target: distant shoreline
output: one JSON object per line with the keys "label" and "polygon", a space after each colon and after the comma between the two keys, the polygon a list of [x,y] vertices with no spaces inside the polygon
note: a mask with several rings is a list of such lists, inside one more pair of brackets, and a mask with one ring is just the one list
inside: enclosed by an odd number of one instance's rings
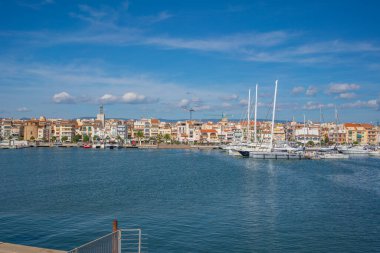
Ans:
{"label": "distant shoreline", "polygon": [[[216,145],[197,145],[175,144],[167,144],[151,145],[147,144],[145,145],[138,145],[134,146],[130,145],[124,145],[120,147],[119,149],[217,149],[220,147]],[[33,145],[20,147],[8,146],[0,146],[0,149],[13,149],[34,148],[83,148],[83,146],[75,144],[70,143],[58,145],[56,145],[49,143],[43,144]],[[94,148],[87,148],[90,149],[96,149]],[[104,148],[96,148],[98,149],[102,149]],[[106,148],[104,149],[109,149],[110,148]],[[118,149],[118,148],[114,148],[114,149]]]}

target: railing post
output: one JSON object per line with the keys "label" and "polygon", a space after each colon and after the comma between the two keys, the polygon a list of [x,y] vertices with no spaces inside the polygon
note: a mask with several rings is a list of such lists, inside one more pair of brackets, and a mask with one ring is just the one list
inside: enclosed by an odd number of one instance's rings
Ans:
{"label": "railing post", "polygon": [[119,253],[119,239],[118,226],[118,222],[115,218],[115,220],[113,220],[113,226],[112,243],[112,253]]}
{"label": "railing post", "polygon": [[138,232],[139,232],[138,237],[139,235],[138,244],[138,253],[141,253],[141,238],[142,234],[141,233],[141,229],[139,229]]}
{"label": "railing post", "polygon": [[115,220],[113,220],[113,232],[116,232],[118,229],[118,222],[115,218]]}

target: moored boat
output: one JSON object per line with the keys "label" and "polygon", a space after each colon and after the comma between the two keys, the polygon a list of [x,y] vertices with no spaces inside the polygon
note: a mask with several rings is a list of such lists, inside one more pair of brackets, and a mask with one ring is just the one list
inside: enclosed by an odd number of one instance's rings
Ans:
{"label": "moored boat", "polygon": [[319,157],[322,159],[348,159],[349,157],[349,155],[340,153],[324,153],[319,155]]}
{"label": "moored boat", "polygon": [[374,157],[380,157],[380,150],[376,150],[378,151],[373,151],[369,152],[369,156]]}
{"label": "moored boat", "polygon": [[339,152],[344,154],[359,155],[367,155],[371,152],[366,147],[360,146],[354,146],[352,147],[346,147],[338,148],[338,150]]}

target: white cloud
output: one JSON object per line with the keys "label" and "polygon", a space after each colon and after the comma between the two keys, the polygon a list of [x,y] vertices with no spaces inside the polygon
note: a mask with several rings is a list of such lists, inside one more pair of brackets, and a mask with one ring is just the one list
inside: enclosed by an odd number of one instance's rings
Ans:
{"label": "white cloud", "polygon": [[31,110],[29,108],[25,107],[20,107],[22,108],[18,108],[17,111],[20,112],[28,112]]}
{"label": "white cloud", "polygon": [[310,101],[306,103],[303,107],[303,109],[310,110],[314,110],[322,108],[322,109],[325,108],[334,108],[335,106],[334,104],[330,103],[326,104],[318,103]]}
{"label": "white cloud", "polygon": [[54,103],[63,104],[70,104],[75,103],[75,98],[68,93],[66,92],[62,92],[60,93],[54,94],[52,99]]}
{"label": "white cloud", "polygon": [[309,86],[306,91],[306,95],[309,96],[315,96],[317,94],[318,90],[317,88],[313,86]]}
{"label": "white cloud", "polygon": [[190,102],[190,100],[188,99],[181,99],[179,103],[178,102],[178,107],[185,108],[187,108],[189,106]]}
{"label": "white cloud", "polygon": [[105,104],[109,104],[116,103],[119,99],[118,97],[111,94],[104,94],[101,98],[100,96],[99,102]]}
{"label": "white cloud", "polygon": [[129,104],[147,104],[159,102],[157,98],[153,98],[147,97],[143,95],[138,94],[134,92],[127,92],[121,97],[121,101],[124,103]]}
{"label": "white cloud", "polygon": [[246,99],[241,99],[239,102],[239,104],[243,106],[247,106],[248,104],[248,100]]}
{"label": "white cloud", "polygon": [[272,31],[274,32],[260,33],[253,33],[235,34],[227,36],[221,37],[189,39],[168,37],[147,37],[144,41],[145,44],[148,44],[160,46],[167,48],[188,49],[203,51],[210,51],[229,52],[242,49],[248,47],[254,46],[259,47],[268,47],[277,45],[285,41],[293,35],[282,31]]}
{"label": "white cloud", "polygon": [[351,103],[347,103],[342,105],[342,108],[370,108],[378,110],[380,109],[380,99],[371,99],[373,100],[363,101],[359,100],[355,102]]}
{"label": "white cloud", "polygon": [[206,111],[211,109],[211,106],[209,105],[199,105],[195,106],[192,108],[196,111]]}
{"label": "white cloud", "polygon": [[296,94],[294,95],[299,94],[300,94],[305,92],[305,88],[301,86],[295,86],[297,87],[293,87],[292,92],[292,94]]}
{"label": "white cloud", "polygon": [[344,99],[351,99],[357,96],[356,95],[355,93],[351,93],[347,92],[349,93],[343,93],[339,94],[339,96],[337,97]]}
{"label": "white cloud", "polygon": [[235,94],[230,94],[232,95],[222,96],[219,98],[223,101],[228,101],[226,102],[231,101],[237,101],[239,99],[239,95]]}
{"label": "white cloud", "polygon": [[357,90],[360,88],[360,85],[356,84],[342,83],[335,83],[330,85],[327,92],[330,94],[335,94],[346,93],[350,91]]}
{"label": "white cloud", "polygon": [[229,103],[224,102],[223,104],[222,102],[222,108],[226,108],[227,109],[232,107],[233,106]]}

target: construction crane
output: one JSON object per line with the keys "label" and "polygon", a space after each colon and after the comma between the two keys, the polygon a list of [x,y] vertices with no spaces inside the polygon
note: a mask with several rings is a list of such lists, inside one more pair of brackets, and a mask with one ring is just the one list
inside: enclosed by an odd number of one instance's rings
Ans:
{"label": "construction crane", "polygon": [[190,116],[190,122],[192,119],[192,114],[195,110],[193,108],[189,108],[191,109],[188,109]]}
{"label": "construction crane", "polygon": [[206,116],[217,117],[221,116],[222,121],[223,119],[227,119],[229,117],[233,117],[234,115],[224,113],[223,111],[221,115],[219,114],[215,115],[211,114]]}

